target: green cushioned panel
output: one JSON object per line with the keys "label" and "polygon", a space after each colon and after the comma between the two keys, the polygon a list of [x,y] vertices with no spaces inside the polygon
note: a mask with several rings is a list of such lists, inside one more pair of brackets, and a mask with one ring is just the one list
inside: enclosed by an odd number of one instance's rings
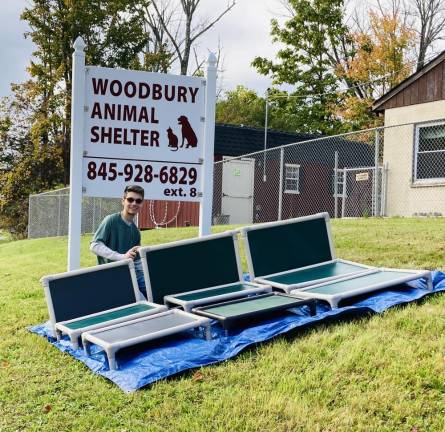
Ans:
{"label": "green cushioned panel", "polygon": [[118,325],[116,328],[94,331],[94,336],[103,341],[110,344],[129,341],[127,340],[148,335],[161,331],[170,330],[175,330],[175,327],[195,323],[197,322],[197,317],[186,316],[177,314],[162,315],[152,315],[143,320],[137,322],[131,321],[122,325]]}
{"label": "green cushioned panel", "polygon": [[389,282],[393,282],[394,285],[397,285],[399,280],[407,276],[411,276],[416,277],[412,273],[408,273],[387,271],[379,271],[379,272],[343,281],[333,282],[322,286],[304,290],[305,292],[332,295],[356,290],[371,285]]}
{"label": "green cushioned panel", "polygon": [[324,217],[262,228],[247,231],[247,235],[255,276],[257,277],[303,267],[323,262],[332,260],[326,223]]}
{"label": "green cushioned panel", "polygon": [[192,301],[220,295],[228,294],[237,292],[241,292],[247,290],[252,289],[252,286],[241,284],[232,285],[227,287],[217,288],[213,288],[205,291],[197,292],[192,292],[187,294],[175,296],[174,297],[181,300],[186,301]]}
{"label": "green cushioned panel", "polygon": [[267,277],[267,280],[287,285],[297,284],[336,276],[344,275],[366,269],[360,266],[339,262],[331,263],[314,268],[292,272],[282,275]]}
{"label": "green cushioned panel", "polygon": [[303,301],[300,299],[292,298],[287,296],[275,295],[260,296],[259,298],[252,297],[247,300],[235,302],[230,302],[226,304],[218,306],[202,308],[206,312],[224,317],[234,317],[245,314],[265,311],[269,309],[280,307],[286,307],[290,308],[294,305]]}
{"label": "green cushioned panel", "polygon": [[52,280],[49,281],[49,288],[54,310],[56,322],[65,321],[123,306],[136,302],[135,294],[132,282],[129,265],[121,266],[115,266],[110,268],[99,266],[93,271],[82,274],[74,275],[67,273],[65,277]]}
{"label": "green cushioned panel", "polygon": [[130,307],[121,309],[119,310],[101,314],[90,318],[82,319],[70,323],[64,324],[68,328],[74,330],[87,327],[120,318],[132,315],[138,313],[147,311],[153,309],[153,307],[149,305],[143,304],[138,304]]}
{"label": "green cushioned panel", "polygon": [[204,240],[183,245],[173,246],[156,250],[142,251],[145,255],[147,262],[153,299],[154,303],[163,303],[164,296],[238,282],[240,281],[236,260],[236,255],[232,236]]}

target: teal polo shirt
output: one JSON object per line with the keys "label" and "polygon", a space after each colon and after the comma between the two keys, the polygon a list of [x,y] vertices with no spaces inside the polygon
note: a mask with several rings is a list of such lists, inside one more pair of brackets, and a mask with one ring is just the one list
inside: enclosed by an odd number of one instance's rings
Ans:
{"label": "teal polo shirt", "polygon": [[[128,224],[123,220],[120,213],[115,213],[104,218],[97,230],[92,241],[102,243],[112,250],[124,255],[130,248],[141,244],[141,236],[139,230],[134,223]],[[110,260],[98,256],[97,258],[100,265],[111,261]]]}

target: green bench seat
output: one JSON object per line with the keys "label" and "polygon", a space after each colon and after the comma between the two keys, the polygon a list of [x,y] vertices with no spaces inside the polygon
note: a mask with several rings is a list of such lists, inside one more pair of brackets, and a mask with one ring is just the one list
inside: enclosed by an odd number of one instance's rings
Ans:
{"label": "green bench seat", "polygon": [[119,318],[128,317],[137,313],[149,311],[154,309],[154,307],[144,303],[136,304],[132,306],[109,312],[102,313],[98,315],[87,318],[83,318],[66,323],[65,325],[68,329],[75,330],[99,324],[104,324],[108,322]]}
{"label": "green bench seat", "polygon": [[195,308],[192,310],[194,313],[218,320],[222,324],[223,328],[227,330],[244,322],[251,324],[253,320],[263,319],[282,311],[292,308],[303,306],[309,306],[311,315],[315,315],[315,301],[310,299],[303,299],[293,296],[277,293],[268,293],[246,298]]}
{"label": "green bench seat", "polygon": [[407,270],[385,269],[369,270],[368,274],[362,274],[351,277],[323,283],[292,291],[292,294],[305,298],[324,300],[330,303],[331,307],[336,308],[341,300],[391,287],[405,284],[407,282],[422,278],[426,279],[427,289],[431,290],[433,286],[431,276],[431,272],[426,270]]}
{"label": "green bench seat", "polygon": [[363,266],[356,264],[352,264],[340,261],[336,261],[310,268],[290,271],[286,273],[273,276],[268,276],[265,278],[257,278],[257,281],[267,280],[268,283],[274,283],[274,287],[278,284],[287,285],[298,285],[303,286],[308,284],[313,284],[315,281],[323,279],[329,279],[364,271],[365,270]]}
{"label": "green bench seat", "polygon": [[245,282],[247,283],[237,283],[219,287],[213,287],[200,290],[165,296],[164,301],[167,306],[181,306],[186,311],[190,312],[194,307],[211,303],[217,303],[226,300],[249,296],[273,291],[269,285],[263,285],[255,283]]}

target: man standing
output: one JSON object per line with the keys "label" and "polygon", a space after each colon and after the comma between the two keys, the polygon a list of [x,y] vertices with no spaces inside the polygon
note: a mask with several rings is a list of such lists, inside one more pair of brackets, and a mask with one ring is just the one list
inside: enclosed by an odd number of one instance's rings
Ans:
{"label": "man standing", "polygon": [[123,210],[119,213],[112,214],[105,217],[98,228],[90,244],[90,250],[97,255],[98,263],[101,264],[130,258],[134,260],[135,267],[138,285],[141,292],[146,298],[147,296],[141,261],[138,251],[140,247],[141,239],[140,231],[134,223],[134,218],[140,211],[144,196],[144,189],[136,185],[130,185],[125,188],[122,200]]}

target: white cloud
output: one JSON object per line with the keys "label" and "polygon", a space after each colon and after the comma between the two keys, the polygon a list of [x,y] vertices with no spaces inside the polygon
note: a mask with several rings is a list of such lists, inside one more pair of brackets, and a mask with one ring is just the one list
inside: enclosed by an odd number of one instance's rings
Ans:
{"label": "white cloud", "polygon": [[27,28],[26,23],[20,20],[20,14],[29,3],[24,0],[2,0],[0,7],[0,32],[2,67],[2,71],[0,77],[0,96],[4,96],[10,93],[10,82],[19,83],[25,81],[28,77],[26,69],[29,64],[29,60],[33,50],[33,44],[29,39],[25,39],[23,35]]}

